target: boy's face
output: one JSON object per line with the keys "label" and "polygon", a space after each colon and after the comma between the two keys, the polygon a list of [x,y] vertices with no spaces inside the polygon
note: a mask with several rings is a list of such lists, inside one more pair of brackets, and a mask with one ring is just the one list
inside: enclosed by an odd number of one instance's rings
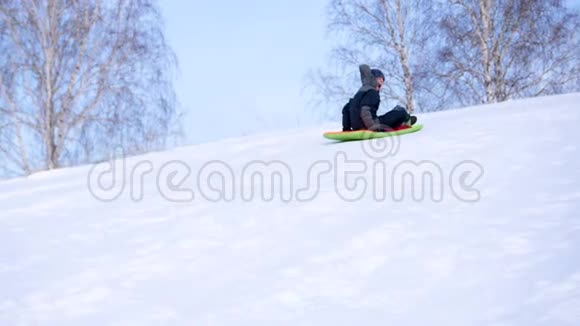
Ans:
{"label": "boy's face", "polygon": [[380,77],[378,77],[377,79],[376,77],[377,83],[377,88],[375,89],[380,90],[384,83],[384,78]]}

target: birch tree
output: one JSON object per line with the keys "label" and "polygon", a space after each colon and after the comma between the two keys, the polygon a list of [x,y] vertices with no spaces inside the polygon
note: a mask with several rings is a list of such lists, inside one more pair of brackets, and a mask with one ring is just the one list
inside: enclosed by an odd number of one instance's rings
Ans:
{"label": "birch tree", "polygon": [[[343,68],[347,67],[355,71],[360,63],[367,63],[383,71],[386,77],[386,81],[382,91],[386,97],[405,105],[410,112],[414,111],[417,105],[416,96],[421,84],[416,77],[424,75],[429,67],[428,63],[420,60],[425,59],[429,37],[429,22],[430,6],[426,0],[332,0],[329,7],[330,16],[329,31],[344,41],[344,45],[337,46],[333,51],[333,57]],[[327,73],[319,75],[324,82],[319,84],[327,87],[332,76]],[[323,92],[332,97],[340,94],[330,94]]]}
{"label": "birch tree", "polygon": [[129,154],[163,147],[178,125],[171,74],[175,65],[174,57],[163,36],[163,27],[158,8],[152,0],[0,0],[0,161],[5,173],[28,174],[36,171],[83,163],[102,158],[120,146]]}
{"label": "birch tree", "polygon": [[572,89],[577,82],[580,71],[578,32],[580,26],[577,14],[567,9],[561,1],[545,0],[447,0],[447,11],[441,21],[440,26],[446,41],[439,53],[440,61],[445,65],[441,77],[454,91],[455,96],[463,105],[504,101],[511,98],[529,97],[560,93]]}

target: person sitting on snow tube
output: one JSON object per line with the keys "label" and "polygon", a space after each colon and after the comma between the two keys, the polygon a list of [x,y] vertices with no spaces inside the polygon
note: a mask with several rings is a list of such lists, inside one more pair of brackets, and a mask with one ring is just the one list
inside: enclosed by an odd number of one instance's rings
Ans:
{"label": "person sitting on snow tube", "polygon": [[390,111],[381,116],[377,116],[377,112],[380,104],[380,96],[379,92],[385,81],[384,73],[377,69],[372,69],[367,65],[364,64],[359,66],[362,86],[343,108],[342,113],[343,131],[365,130],[378,131],[389,131],[399,127],[404,124],[413,125],[417,120],[416,116],[411,116],[405,108],[397,105]]}

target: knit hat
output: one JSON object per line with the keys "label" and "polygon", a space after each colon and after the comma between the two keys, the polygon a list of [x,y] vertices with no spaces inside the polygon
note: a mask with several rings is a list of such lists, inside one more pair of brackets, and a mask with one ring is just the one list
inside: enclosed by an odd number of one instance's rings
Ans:
{"label": "knit hat", "polygon": [[372,69],[371,71],[373,75],[376,78],[380,78],[378,77],[385,79],[385,77],[381,70],[377,69]]}

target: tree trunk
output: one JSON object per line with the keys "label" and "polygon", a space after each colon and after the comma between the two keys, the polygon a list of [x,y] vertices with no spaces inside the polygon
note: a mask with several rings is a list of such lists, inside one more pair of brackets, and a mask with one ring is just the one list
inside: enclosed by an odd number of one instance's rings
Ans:
{"label": "tree trunk", "polygon": [[491,55],[488,43],[493,35],[491,29],[492,22],[491,20],[490,13],[491,7],[490,0],[479,0],[479,7],[481,14],[481,24],[482,22],[480,37],[480,43],[482,54],[482,62],[484,73],[484,85],[486,96],[486,103],[491,103],[496,102],[496,99],[494,89],[494,84],[492,76],[492,55]]}
{"label": "tree trunk", "polygon": [[402,70],[403,70],[403,78],[405,91],[406,105],[407,109],[409,113],[414,113],[414,107],[413,94],[414,90],[413,85],[412,75],[408,59],[407,42],[405,34],[406,32],[406,27],[404,13],[403,13],[400,0],[396,0],[395,3],[396,7],[397,21],[400,43],[399,52]]}
{"label": "tree trunk", "polygon": [[57,11],[58,9],[53,1],[48,2],[48,14],[47,25],[44,33],[44,51],[45,59],[44,72],[45,76],[44,81],[46,94],[45,105],[45,135],[46,157],[46,165],[47,169],[54,169],[59,167],[58,149],[56,145],[55,137],[56,131],[56,116],[54,100],[54,90],[55,90],[52,72],[56,57],[56,52],[58,44],[57,35]]}

